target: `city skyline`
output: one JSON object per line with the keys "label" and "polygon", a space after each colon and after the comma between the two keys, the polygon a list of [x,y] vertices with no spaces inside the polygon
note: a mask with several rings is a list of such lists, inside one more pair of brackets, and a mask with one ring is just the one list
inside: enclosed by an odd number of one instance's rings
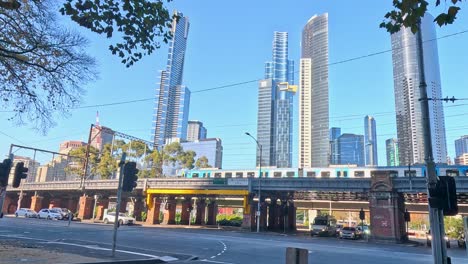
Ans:
{"label": "city skyline", "polygon": [[[265,44],[271,43],[271,31],[276,30],[285,30],[292,34],[291,47],[290,51],[297,64],[300,50],[298,45],[302,26],[312,14],[326,11],[332,14],[330,29],[330,63],[335,62],[381,50],[386,50],[389,45],[389,35],[383,30],[378,28],[378,23],[387,7],[371,2],[372,16],[349,21],[349,26],[362,25],[361,32],[353,32],[357,37],[350,38],[342,27],[337,26],[346,16],[331,5],[322,3],[314,7],[300,10],[288,5],[286,10],[296,10],[297,16],[283,25],[273,25],[271,30],[260,23],[258,28],[244,32],[250,37],[256,33],[255,43],[237,47],[245,53],[238,58],[243,59],[242,68],[235,68],[240,63],[227,53],[223,53],[223,57],[219,57],[220,48],[230,47],[226,41],[221,42],[233,28],[222,20],[213,28],[228,27],[219,38],[212,39],[208,42],[200,42],[207,35],[199,30],[207,30],[208,20],[201,16],[208,11],[202,12],[189,3],[175,3],[178,10],[183,10],[191,19],[197,34],[191,29],[190,50],[200,50],[198,54],[188,51],[189,57],[184,78],[195,91],[227,84],[251,80],[263,75],[260,65],[265,59]],[[392,114],[392,104],[391,62],[389,54],[333,66],[330,70],[330,99],[330,127],[338,125],[347,131],[355,133],[362,133],[361,118],[367,114],[376,116],[379,120],[378,135],[379,146],[385,146],[382,140],[396,136]],[[255,131],[256,121],[248,114],[256,111],[256,92],[250,92],[257,89],[256,84],[239,86],[222,92],[193,93],[190,118],[202,120],[225,144],[225,166],[234,168],[255,166],[255,145],[243,135],[245,130]],[[101,79],[96,85],[91,85],[83,105],[89,105],[143,98],[154,96],[154,90],[150,93],[142,90],[153,86],[155,73],[164,67],[167,49],[163,46],[157,53],[156,60],[152,57],[143,61],[130,70],[118,69],[120,65],[107,62],[116,60],[98,54],[102,50],[102,43],[92,38],[90,50],[105,62]],[[12,136],[27,144],[47,149],[54,149],[57,141],[72,139],[86,141],[89,125],[93,119],[96,108],[75,110],[69,119],[59,119],[59,127],[50,130],[48,137],[43,137],[25,127],[19,128],[13,126],[2,129],[5,134]],[[146,139],[150,129],[147,122],[150,118],[143,116],[153,107],[152,103],[143,102],[114,107],[99,107],[103,125]],[[440,40],[444,47],[439,50],[445,52],[440,57],[444,95],[464,96],[455,89],[455,84],[463,81],[464,76],[456,73],[466,68],[457,69],[456,64],[450,65],[446,62],[462,60],[466,56],[463,51],[455,56],[447,48],[450,41]],[[463,112],[464,107],[453,107],[449,105],[444,108],[450,127],[446,131],[450,134],[447,139],[452,159],[454,158],[452,141],[467,133],[461,129],[456,115]],[[2,134],[2,148],[6,151],[10,143],[22,143]],[[203,71],[210,72],[210,78],[197,79],[197,65],[205,67]],[[436,30],[443,32],[437,36],[447,35],[461,29],[448,27]],[[228,64],[215,64],[213,58],[206,50],[212,50],[219,58],[221,62],[232,61]],[[378,94],[391,103],[380,100],[378,104],[367,99]],[[213,109],[222,109],[226,112],[225,116],[213,114]],[[379,160],[385,162],[384,148],[379,148]],[[122,87],[136,87],[128,94],[123,93]],[[338,47],[347,38],[349,46],[345,49]],[[362,102],[357,99],[357,94],[367,93]],[[132,76],[132,84],[126,83],[130,72]],[[346,121],[359,113],[359,119]],[[237,107],[236,102],[242,102],[242,108]],[[110,92],[108,87],[115,87],[115,91]],[[205,64],[200,64],[200,58],[204,58]],[[110,79],[115,79],[115,84],[111,85]],[[246,14],[250,18],[255,12]],[[247,127],[236,127],[248,123]],[[466,19],[462,15],[461,24]],[[367,42],[373,45],[360,45]],[[92,89],[100,86],[104,89]],[[218,67],[220,71],[212,71]],[[139,116],[135,120],[135,112]],[[461,35],[455,38],[465,38]],[[225,47],[219,43],[226,43]],[[1,114],[6,118],[7,114]]]}

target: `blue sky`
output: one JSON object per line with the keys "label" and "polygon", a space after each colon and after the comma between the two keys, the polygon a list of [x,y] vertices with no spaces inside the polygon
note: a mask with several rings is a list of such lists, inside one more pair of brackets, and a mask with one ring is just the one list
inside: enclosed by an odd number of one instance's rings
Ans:
{"label": "blue sky", "polygon": [[[192,92],[189,118],[203,121],[208,130],[208,137],[218,137],[223,140],[224,150],[223,164],[225,168],[255,167],[255,143],[244,132],[256,133],[257,103],[257,82],[197,94],[198,90],[263,78],[264,72],[264,62],[271,59],[273,31],[287,31],[289,35],[289,57],[299,64],[301,31],[308,19],[315,14],[329,12],[329,62],[333,63],[356,57],[390,49],[390,35],[378,27],[385,13],[391,9],[391,0],[380,1],[370,0],[340,1],[299,0],[295,1],[262,0],[254,1],[220,1],[210,0],[188,1],[175,0],[169,4],[171,10],[176,9],[188,16],[191,22],[184,74],[184,82]],[[396,138],[391,53],[379,55],[341,64],[331,65],[329,69],[330,107],[330,126],[342,127],[342,132],[363,134],[364,116],[368,114],[375,117],[377,124],[379,164],[385,165],[385,140],[392,137]],[[153,101],[147,101],[123,105],[72,110],[68,117],[57,116],[57,126],[49,130],[48,135],[44,136],[27,126],[18,127],[7,121],[8,113],[0,113],[0,118],[3,122],[0,131],[0,152],[7,155],[10,143],[20,144],[57,151],[60,142],[67,140],[86,140],[90,124],[94,122],[96,111],[100,113],[101,124],[150,141]],[[109,42],[101,36],[83,32],[90,40],[89,53],[98,59],[100,78],[95,82],[87,85],[82,106],[154,97],[159,71],[165,68],[167,53],[167,45],[128,69],[107,50]],[[443,96],[468,98],[468,48],[468,33],[438,41]],[[454,140],[468,133],[468,127],[465,116],[468,112],[468,100],[452,104],[445,104],[447,143],[449,155],[454,157]],[[454,25],[437,29],[438,37],[468,29],[468,4],[464,2],[459,18]],[[293,164],[297,166],[297,117],[294,121],[294,145]],[[445,6],[431,10],[432,14],[443,11]],[[297,115],[297,96],[295,111]]]}

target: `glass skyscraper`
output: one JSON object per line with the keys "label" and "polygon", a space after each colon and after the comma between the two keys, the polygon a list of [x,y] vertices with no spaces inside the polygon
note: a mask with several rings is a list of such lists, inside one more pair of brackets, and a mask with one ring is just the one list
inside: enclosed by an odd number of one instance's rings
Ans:
{"label": "glass skyscraper", "polygon": [[338,144],[337,140],[341,135],[341,128],[336,127],[332,127],[330,130],[330,164],[339,164],[338,158],[339,156]]}
{"label": "glass skyscraper", "polygon": [[397,139],[392,138],[386,140],[386,152],[387,162],[387,166],[399,166],[399,156],[398,143]]}
{"label": "glass skyscraper", "polygon": [[[420,83],[416,37],[409,28],[402,28],[399,32],[391,35],[394,84],[397,129],[397,133],[399,148],[399,161],[400,165],[424,163],[425,153],[422,119],[421,105],[420,98]],[[442,98],[437,46],[435,26],[433,20],[435,19],[428,12],[421,21],[421,30],[423,41],[424,66],[427,88],[427,94],[429,98]],[[446,163],[447,153],[446,138],[444,116],[442,101],[438,100],[431,100],[429,103],[429,113],[431,132],[431,137],[433,152],[433,158],[436,163]]]}
{"label": "glass skyscraper", "polygon": [[336,140],[338,154],[337,152],[336,157],[336,164],[347,165],[355,164],[359,166],[364,166],[364,135],[358,135],[345,133],[340,136]]}
{"label": "glass skyscraper", "polygon": [[364,119],[364,135],[365,161],[365,165],[374,166],[378,166],[377,146],[376,123],[375,119],[371,116],[366,116]]}
{"label": "glass skyscraper", "polygon": [[156,90],[155,104],[153,122],[153,141],[158,148],[163,146],[167,139],[178,138],[185,139],[187,135],[187,128],[189,111],[190,97],[190,90],[186,87],[182,85],[184,64],[187,40],[189,28],[189,22],[187,17],[184,17],[182,13],[176,12],[180,20],[174,19],[172,23],[172,31],[173,37],[169,44],[169,49],[167,66],[166,70],[161,72],[160,82]]}
{"label": "glass skyscraper", "polygon": [[[259,143],[262,145],[262,166],[292,167],[292,132],[293,110],[293,98],[294,92],[287,88],[294,83],[294,62],[288,59],[288,32],[274,32],[273,49],[273,60],[265,63],[265,80],[259,81],[259,93],[258,102],[259,106],[258,113],[257,135]],[[259,166],[260,156],[257,149],[257,166]]]}
{"label": "glass skyscraper", "polygon": [[329,164],[330,151],[329,122],[329,100],[328,77],[328,13],[320,15],[315,15],[309,19],[302,32],[302,51],[300,64],[299,91],[299,167],[303,168],[318,167],[327,167]]}

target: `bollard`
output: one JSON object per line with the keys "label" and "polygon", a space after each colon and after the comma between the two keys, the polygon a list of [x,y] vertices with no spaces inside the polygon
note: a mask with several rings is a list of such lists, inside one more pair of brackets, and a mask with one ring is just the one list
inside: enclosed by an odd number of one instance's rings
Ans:
{"label": "bollard", "polygon": [[72,217],[72,213],[73,212],[69,211],[68,216],[68,226],[70,226],[71,221]]}
{"label": "bollard", "polygon": [[286,250],[286,264],[308,264],[308,250],[306,249],[294,248],[288,247]]}

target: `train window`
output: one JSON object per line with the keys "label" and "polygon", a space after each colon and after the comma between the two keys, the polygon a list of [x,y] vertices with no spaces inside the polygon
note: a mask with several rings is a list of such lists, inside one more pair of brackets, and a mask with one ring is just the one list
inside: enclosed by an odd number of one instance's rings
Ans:
{"label": "train window", "polygon": [[192,178],[198,178],[199,176],[199,174],[197,173],[193,173],[192,176]]}
{"label": "train window", "polygon": [[465,170],[464,172],[464,176],[468,176],[468,170]]}
{"label": "train window", "polygon": [[269,173],[267,172],[261,172],[262,177],[268,177],[269,175]]}
{"label": "train window", "polygon": [[243,172],[236,172],[236,178],[242,178],[243,176]]}
{"label": "train window", "polygon": [[307,174],[307,177],[316,177],[316,172],[313,171],[309,171],[305,174]]}
{"label": "train window", "polygon": [[344,171],[343,174],[344,177],[348,177],[348,172],[346,171]]}
{"label": "train window", "polygon": [[255,177],[255,172],[247,172],[247,177],[249,177],[250,178]]}
{"label": "train window", "polygon": [[363,171],[355,171],[354,173],[354,177],[364,177],[365,176],[365,172]]}
{"label": "train window", "polygon": [[225,174],[225,178],[232,178],[232,173],[230,172],[226,172]]}
{"label": "train window", "polygon": [[389,171],[389,176],[392,177],[398,177],[398,171]]}
{"label": "train window", "polygon": [[337,171],[336,173],[336,177],[341,177],[341,171]]}
{"label": "train window", "polygon": [[207,176],[207,173],[203,173],[202,176],[204,178],[208,177]]}
{"label": "train window", "polygon": [[221,176],[222,174],[218,172],[219,173],[215,173],[214,176],[216,178],[221,178]]}
{"label": "train window", "polygon": [[416,175],[416,171],[415,170],[411,170],[409,174],[407,169],[406,171],[405,169],[405,177],[410,177],[408,176],[415,177]]}
{"label": "train window", "polygon": [[321,173],[321,177],[324,178],[329,178],[330,176],[330,171],[322,171]]}
{"label": "train window", "polygon": [[294,177],[295,176],[295,172],[293,171],[288,171],[287,173],[286,171],[286,176],[289,177]]}
{"label": "train window", "polygon": [[274,177],[276,178],[280,178],[282,175],[282,173],[280,172],[274,172]]}
{"label": "train window", "polygon": [[457,170],[446,170],[446,176],[459,176],[459,171]]}

